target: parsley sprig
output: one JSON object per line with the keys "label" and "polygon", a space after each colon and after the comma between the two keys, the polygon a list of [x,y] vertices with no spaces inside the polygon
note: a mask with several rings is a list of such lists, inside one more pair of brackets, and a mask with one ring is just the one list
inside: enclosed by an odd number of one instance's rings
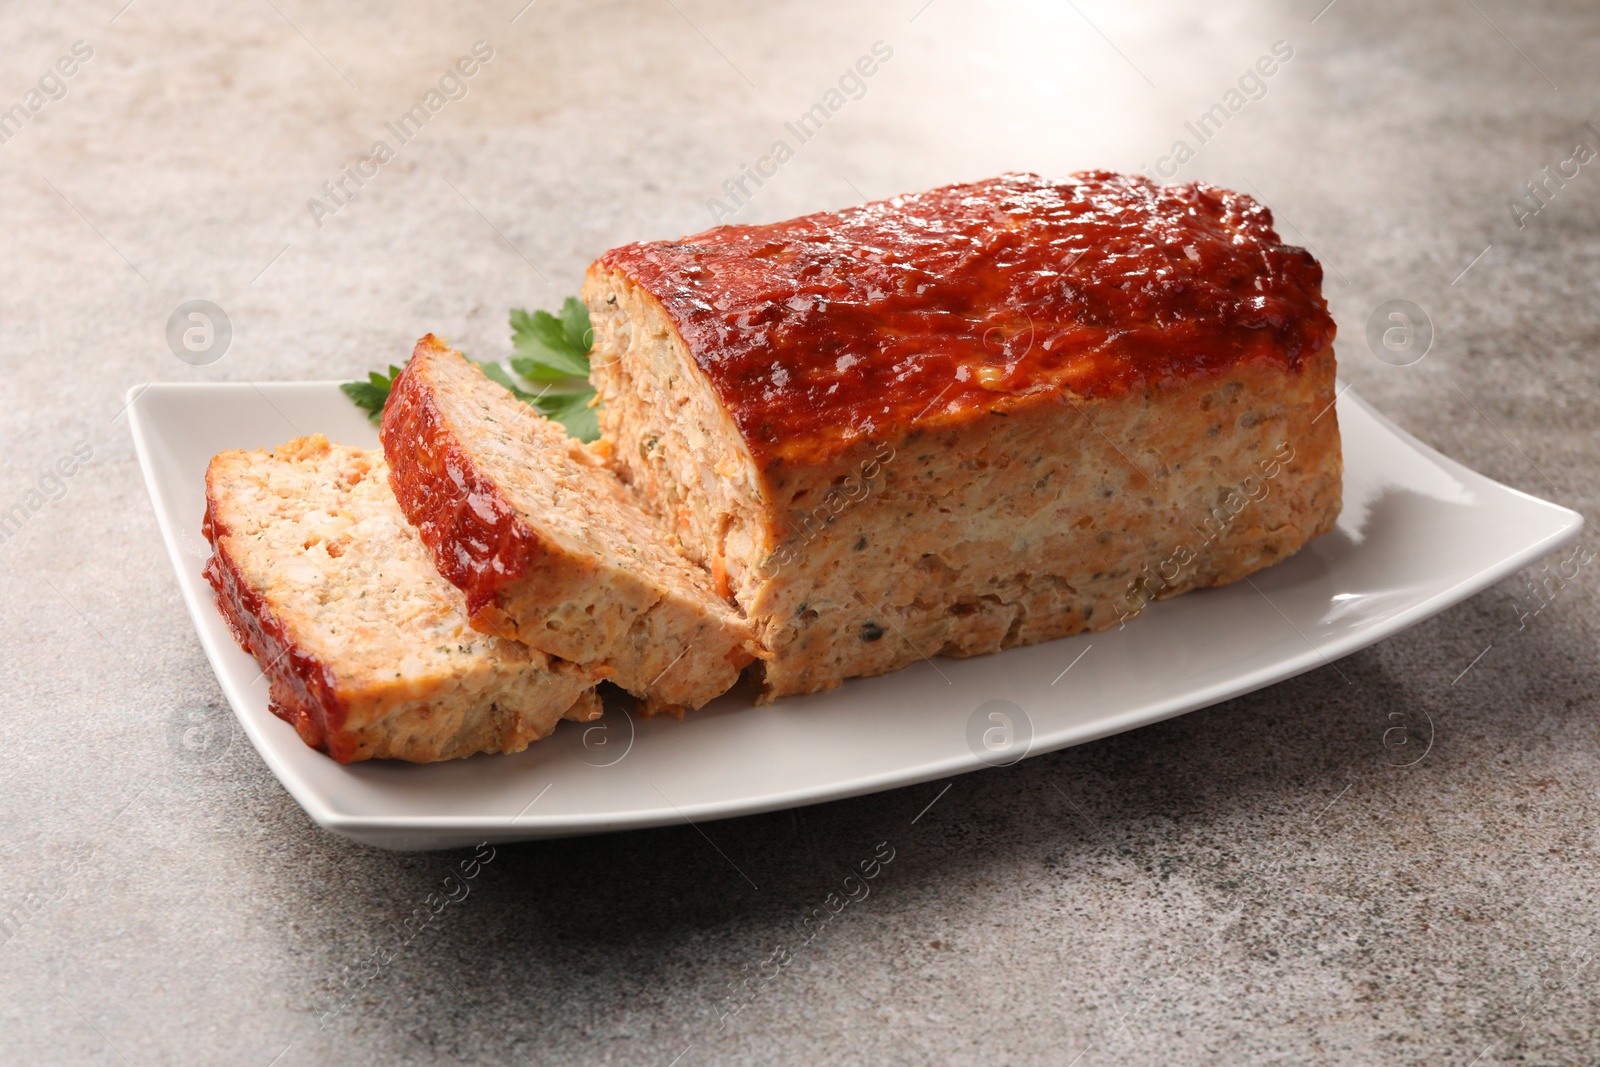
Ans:
{"label": "parsley sprig", "polygon": [[529,313],[522,309],[513,309],[509,315],[515,354],[510,361],[513,368],[522,377],[535,381],[557,381],[572,377],[587,377],[589,370],[588,354],[592,346],[593,332],[586,306],[578,298],[568,297],[563,304],[559,316],[543,311]]}
{"label": "parsley sprig", "polygon": [[393,382],[403,368],[390,364],[387,374],[377,371],[369,372],[368,380],[343,383],[340,388],[358,407],[367,412],[370,420],[375,423],[380,422],[382,413],[391,391]]}
{"label": "parsley sprig", "polygon": [[[509,313],[514,355],[508,360],[516,375],[528,383],[539,383],[538,391],[523,388],[499,362],[478,362],[485,375],[543,414],[561,423],[570,435],[582,441],[593,441],[599,436],[597,416],[590,403],[595,393],[588,381],[589,355],[594,335],[586,307],[578,298],[568,297],[557,314],[516,308]],[[387,372],[371,371],[366,381],[343,383],[340,388],[375,423],[379,422],[394,380],[403,368],[390,365]]]}

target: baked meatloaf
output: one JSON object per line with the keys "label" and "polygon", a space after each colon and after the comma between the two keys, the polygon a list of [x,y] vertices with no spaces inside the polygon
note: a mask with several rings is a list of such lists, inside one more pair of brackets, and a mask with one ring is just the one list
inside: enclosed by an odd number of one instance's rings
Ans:
{"label": "baked meatloaf", "polygon": [[684,551],[724,581],[763,642],[766,698],[824,689],[852,676],[880,674],[938,654],[966,656],[1120,624],[1154,599],[1238,579],[1287,556],[1332,527],[1340,508],[1342,463],[1334,402],[1334,326],[1321,295],[1321,267],[1305,250],[1280,243],[1268,210],[1246,196],[1199,183],[1163,186],[1135,177],[1092,171],[1059,182],[1019,173],[769,225],[722,226],[688,238],[617,247],[591,265],[583,292],[597,333],[591,373],[601,397],[600,424],[619,474],[660,510]]}
{"label": "baked meatloaf", "polygon": [[485,376],[480,369],[430,335],[419,341],[385,408],[381,432],[397,500],[428,546],[441,574],[464,591],[474,627],[511,636],[550,654],[587,665],[642,699],[645,712],[695,709],[731,688],[756,648],[750,628],[736,608],[716,593],[710,574],[675,551],[670,531],[638,503],[597,454]]}
{"label": "baked meatloaf", "polygon": [[320,435],[295,440],[273,451],[223,451],[209,464],[204,532],[215,551],[205,570],[223,615],[240,644],[259,661],[270,688],[272,707],[308,743],[343,763],[381,756],[426,763],[484,752],[516,752],[551,732],[562,717],[586,722],[601,715],[592,673],[511,641],[477,633],[468,624],[462,594],[436,574],[423,546],[395,503],[382,454],[331,445]]}

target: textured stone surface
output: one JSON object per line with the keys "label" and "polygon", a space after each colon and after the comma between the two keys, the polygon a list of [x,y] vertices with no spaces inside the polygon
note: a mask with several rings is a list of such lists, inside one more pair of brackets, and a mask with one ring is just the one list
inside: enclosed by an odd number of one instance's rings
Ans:
{"label": "textured stone surface", "polygon": [[[1010,170],[1150,167],[1279,38],[1295,55],[1180,172],[1258,193],[1326,262],[1345,378],[1420,438],[1493,477],[1591,513],[1595,500],[1600,260],[1600,166],[1588,166],[1519,230],[1506,199],[1581,138],[1600,146],[1600,19],[1590,4],[1314,3],[991,5],[946,0],[744,8],[692,0],[582,5],[564,0],[318,7],[299,0],[205,5],[113,1],[0,7],[0,108],[18,100],[80,38],[95,55],[0,151],[0,333],[5,359],[0,509],[24,500],[49,465],[84,441],[94,456],[1,547],[0,911],[22,917],[0,948],[0,1056],[22,1063],[796,1063],[1592,1063],[1600,1056],[1595,824],[1599,820],[1595,571],[1586,571],[1519,630],[1520,577],[1379,646],[1270,690],[1129,734],[960,779],[913,824],[942,784],[719,824],[501,849],[473,886],[324,1023],[316,1009],[463,856],[372,852],[314,829],[233,726],[179,601],[118,409],[136,381],[350,378],[435,329],[480,358],[506,353],[506,308],[559,302],[597,252],[631,238],[673,236],[711,223],[707,202],[880,38],[895,54],[736,217],[759,220]],[[350,202],[316,228],[305,205],[480,38],[496,55]],[[768,984],[762,961],[885,838],[898,852],[884,875]],[[1437,333],[1432,352],[1410,368],[1379,363],[1362,343],[1369,311],[1395,297],[1426,307]],[[202,368],[175,360],[163,335],[172,308],[199,296],[223,306],[236,330],[226,357]],[[1380,738],[1397,721],[1433,724],[1434,746],[1420,764],[1396,768]],[[728,993],[748,974],[758,995],[723,1025]]]}

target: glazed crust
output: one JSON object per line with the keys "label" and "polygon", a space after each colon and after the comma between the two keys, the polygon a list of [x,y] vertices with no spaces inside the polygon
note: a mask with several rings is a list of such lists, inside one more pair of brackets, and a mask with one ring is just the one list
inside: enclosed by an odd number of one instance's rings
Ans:
{"label": "glazed crust", "polygon": [[992,409],[1069,392],[1083,399],[1124,395],[1154,383],[1217,374],[1243,362],[1262,361],[1292,373],[1331,343],[1335,328],[1320,294],[1322,268],[1306,250],[1279,242],[1269,211],[1245,195],[1199,183],[1166,186],[1109,172],[1088,172],[1060,182],[1017,173],[768,225],[723,226],[679,240],[632,244],[604,253],[591,272],[623,274],[652,296],[733,420],[758,468],[781,463],[823,464],[858,440],[984,420]]}

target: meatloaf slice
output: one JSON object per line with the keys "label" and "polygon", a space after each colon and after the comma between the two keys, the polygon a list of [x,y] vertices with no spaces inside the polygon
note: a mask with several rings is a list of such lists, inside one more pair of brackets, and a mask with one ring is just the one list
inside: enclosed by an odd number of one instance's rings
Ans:
{"label": "meatloaf slice", "polygon": [[750,630],[741,613],[716,591],[711,574],[675,551],[662,524],[639,504],[598,455],[485,376],[480,369],[430,335],[420,340],[408,365],[394,384],[381,429],[395,494],[444,576],[464,591],[473,625],[487,632],[504,633],[543,651],[590,666],[643,700],[646,712],[695,709],[730,688],[756,649]]}
{"label": "meatloaf slice", "polygon": [[583,292],[596,332],[591,375],[600,395],[600,427],[620,476],[661,512],[685,554],[723,575],[766,650],[765,697],[813,691],[943,654],[961,657],[1124,623],[1153,599],[1238,579],[1287,556],[1332,527],[1340,508],[1342,467],[1335,401],[1334,325],[1321,295],[1321,267],[1305,250],[1280,243],[1267,210],[1246,196],[1202,184],[1159,186],[1140,178],[1093,171],[1057,182],[1019,173],[769,225],[722,226],[691,237],[614,248],[591,266]]}
{"label": "meatloaf slice", "polygon": [[381,756],[424,763],[486,752],[517,752],[550,733],[561,718],[589,721],[602,713],[592,672],[516,643],[471,630],[460,592],[437,575],[425,549],[393,499],[382,454],[337,446],[318,435],[295,440],[273,451],[228,451],[215,456],[208,468],[204,531],[214,550],[205,573],[216,592],[218,605],[239,643],[261,663],[275,713],[295,726],[303,740],[343,763]]}

